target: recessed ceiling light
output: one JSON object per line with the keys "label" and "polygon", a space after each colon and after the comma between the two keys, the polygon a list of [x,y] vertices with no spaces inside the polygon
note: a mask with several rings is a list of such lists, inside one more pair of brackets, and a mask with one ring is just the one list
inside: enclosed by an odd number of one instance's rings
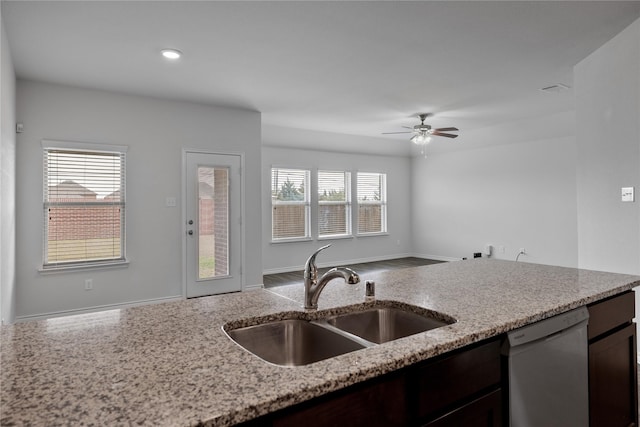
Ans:
{"label": "recessed ceiling light", "polygon": [[180,58],[182,54],[179,50],[173,49],[163,49],[161,52],[163,56],[164,57],[168,59],[175,60]]}

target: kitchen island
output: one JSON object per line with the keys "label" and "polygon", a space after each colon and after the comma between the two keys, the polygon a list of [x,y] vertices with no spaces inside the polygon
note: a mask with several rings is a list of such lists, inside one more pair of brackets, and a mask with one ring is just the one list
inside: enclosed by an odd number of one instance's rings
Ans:
{"label": "kitchen island", "polygon": [[398,301],[443,313],[456,319],[454,324],[300,367],[282,367],[267,363],[239,347],[225,335],[221,326],[232,321],[294,311],[304,311],[302,277],[298,285],[230,294],[3,326],[1,340],[1,382],[0,425],[121,424],[159,425],[231,425],[251,420],[476,344],[522,326],[623,293],[640,284],[640,277],[507,261],[477,259],[364,275],[359,285],[347,285],[338,279],[330,283],[319,298],[319,311],[364,302],[364,280],[376,281],[376,299]]}

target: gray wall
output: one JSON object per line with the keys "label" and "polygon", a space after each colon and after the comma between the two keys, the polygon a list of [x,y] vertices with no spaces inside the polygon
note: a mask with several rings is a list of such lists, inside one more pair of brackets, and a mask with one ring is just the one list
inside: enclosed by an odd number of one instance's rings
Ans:
{"label": "gray wall", "polygon": [[[165,196],[181,197],[181,148],[188,147],[246,153],[246,257],[253,262],[245,265],[245,285],[261,284],[262,269],[268,272],[300,268],[311,251],[325,242],[270,244],[269,170],[272,165],[386,171],[389,175],[389,235],[339,240],[318,259],[322,265],[413,255],[455,260],[479,250],[487,243],[494,244],[496,258],[513,259],[521,246],[528,250],[522,261],[640,274],[640,202],[621,204],[621,186],[634,186],[640,194],[640,20],[633,25],[575,67],[576,113],[567,112],[523,122],[463,134],[476,145],[469,151],[430,154],[429,158],[351,154],[366,145],[365,138],[286,129],[266,130],[261,148],[260,113],[31,82],[19,82],[15,116],[15,79],[4,32],[2,43],[2,189],[0,251],[2,314],[5,319],[13,317],[14,292],[16,315],[24,316],[181,296],[181,209],[164,207]],[[40,140],[46,138],[128,145],[129,268],[91,272],[95,289],[88,293],[82,288],[87,273],[42,275],[36,271],[41,263],[42,193]],[[11,161],[16,150],[15,121],[24,121],[27,130],[17,138],[17,166]],[[301,135],[317,150],[311,151],[290,148]],[[149,211],[158,214],[148,221]],[[17,253],[12,249],[17,235]]]}
{"label": "gray wall", "polygon": [[[576,195],[575,184],[575,140],[571,137],[537,140],[535,134],[529,134],[530,141],[464,151],[429,155],[428,159],[413,158],[413,180],[414,184],[413,223],[414,249],[418,255],[429,258],[459,259],[473,256],[473,252],[481,252],[486,244],[494,245],[494,258],[514,260],[520,247],[524,247],[528,253],[520,257],[520,261],[576,267],[577,263]],[[537,119],[543,127],[544,119]],[[492,138],[490,133],[485,138]]]}
{"label": "gray wall", "polygon": [[[414,185],[413,224],[415,253],[428,257],[459,258],[480,250],[489,242],[497,249],[504,245],[505,253],[495,252],[495,258],[514,259],[520,246],[528,250],[522,261],[625,273],[640,274],[640,194],[633,203],[621,203],[620,198],[621,187],[633,186],[640,193],[640,19],[574,67],[575,114],[568,112],[531,120],[532,126],[505,123],[502,127],[476,130],[466,141],[479,149],[448,153],[434,153],[427,159],[414,158],[412,171]],[[557,137],[542,134],[551,128]],[[566,133],[566,125],[571,125],[571,133]]]}
{"label": "gray wall", "polygon": [[0,317],[3,323],[12,323],[14,315],[14,296],[16,284],[15,257],[15,232],[16,222],[15,199],[15,180],[16,136],[15,132],[16,114],[16,79],[9,46],[0,14],[0,40],[1,44],[0,71]]}
{"label": "gray wall", "polygon": [[[576,117],[578,157],[577,168],[579,267],[583,268],[633,274],[640,274],[640,19],[595,52],[575,66]],[[621,203],[621,187],[635,187],[636,201],[632,203]]]}
{"label": "gray wall", "polygon": [[[245,153],[246,192],[244,196],[246,237],[244,243],[246,258],[252,262],[244,264],[244,283],[249,286],[262,283],[262,251],[254,236],[261,236],[260,197],[261,179],[260,114],[256,112],[135,96],[18,80],[17,116],[25,124],[25,132],[18,137],[17,166],[17,274],[16,315],[22,317],[119,304],[151,301],[181,296],[183,276],[182,259],[182,166],[182,147]],[[62,140],[127,145],[127,254],[130,264],[127,268],[51,274],[42,274],[37,271],[42,262],[42,139]],[[166,196],[177,197],[179,207],[165,207]],[[84,278],[93,278],[94,290],[84,291]]]}
{"label": "gray wall", "polygon": [[[296,270],[301,270],[307,258],[316,248],[332,242],[332,247],[321,254],[317,260],[319,265],[340,265],[398,257],[410,255],[412,250],[411,231],[408,226],[411,216],[411,182],[410,171],[411,163],[409,157],[340,153],[329,151],[303,150],[270,146],[263,146],[262,229],[263,266],[266,273]],[[388,234],[381,236],[371,236],[342,239],[285,243],[271,243],[270,171],[272,166],[317,169],[350,171],[354,174],[359,171],[380,172],[387,173],[388,213]],[[286,144],[289,137],[299,134],[294,129],[290,132],[283,128],[270,128],[263,135],[263,145]],[[322,148],[325,140],[331,140],[336,135],[320,132],[306,132],[306,143],[313,141],[315,146]],[[341,135],[344,150],[349,148],[349,135]],[[355,142],[363,137],[353,137]],[[312,234],[314,229],[312,222]]]}

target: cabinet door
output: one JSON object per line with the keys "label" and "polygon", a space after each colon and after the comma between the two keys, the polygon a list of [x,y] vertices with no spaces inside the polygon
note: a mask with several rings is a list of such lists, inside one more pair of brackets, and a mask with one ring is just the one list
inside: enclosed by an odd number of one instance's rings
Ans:
{"label": "cabinet door", "polygon": [[502,419],[501,414],[502,410],[501,397],[501,390],[496,390],[457,409],[435,420],[424,425],[424,427],[440,427],[463,426],[486,427],[497,427],[502,425]]}
{"label": "cabinet door", "polygon": [[636,356],[636,335],[635,324],[631,323],[627,327],[590,344],[589,349],[589,371],[590,379],[589,383],[590,399],[590,427],[625,427],[638,425],[636,377],[637,373]]}

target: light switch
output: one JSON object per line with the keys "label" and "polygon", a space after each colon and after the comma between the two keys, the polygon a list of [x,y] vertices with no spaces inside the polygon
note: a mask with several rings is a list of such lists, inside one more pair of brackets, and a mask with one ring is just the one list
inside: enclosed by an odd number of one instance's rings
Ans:
{"label": "light switch", "polygon": [[165,203],[166,207],[176,207],[177,203],[176,202],[176,198],[174,197],[166,197]]}
{"label": "light switch", "polygon": [[621,198],[622,202],[634,202],[634,187],[623,187],[621,190]]}

